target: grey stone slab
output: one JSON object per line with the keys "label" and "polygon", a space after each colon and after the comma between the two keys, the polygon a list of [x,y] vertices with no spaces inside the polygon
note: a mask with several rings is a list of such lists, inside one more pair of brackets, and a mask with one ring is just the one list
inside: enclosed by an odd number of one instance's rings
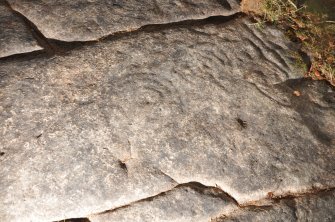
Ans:
{"label": "grey stone slab", "polygon": [[36,40],[27,26],[21,18],[16,15],[5,5],[4,1],[1,0],[0,3],[0,58],[16,54],[24,53],[43,49],[38,45]]}
{"label": "grey stone slab", "polygon": [[[118,160],[114,156],[108,152],[92,150],[92,145],[87,144],[77,145],[70,151],[65,152],[61,149],[57,151],[40,148],[38,154],[34,153],[33,157],[26,153],[24,158],[30,159],[28,168],[23,167],[15,172],[19,176],[14,187],[8,180],[16,180],[10,174],[5,182],[2,181],[2,189],[6,188],[6,194],[1,197],[3,207],[0,217],[2,221],[53,221],[76,217],[115,208],[143,198],[156,195],[164,191],[170,190],[177,184],[170,178],[157,169],[136,161],[128,161],[127,164],[128,169]],[[68,147],[63,143],[57,143],[57,147]],[[21,162],[25,167],[27,163]],[[9,170],[5,166],[4,171]],[[13,197],[13,192],[17,193]]]}
{"label": "grey stone slab", "polygon": [[[242,204],[266,200],[270,192],[275,196],[335,186],[334,160],[334,140],[335,116],[334,89],[324,82],[315,82],[296,78],[303,72],[293,64],[292,55],[297,52],[297,46],[286,39],[281,32],[270,27],[259,29],[246,20],[240,18],[226,23],[170,28],[158,31],[140,32],[115,39],[85,46],[71,51],[63,55],[4,62],[0,64],[0,128],[1,140],[0,183],[0,221],[48,221],[87,216],[147,198],[166,191],[179,184],[195,181],[207,186],[219,187]],[[300,97],[293,95],[294,89],[302,92]]]}
{"label": "grey stone slab", "polygon": [[236,210],[229,214],[213,220],[213,222],[261,222],[265,221],[278,222],[285,221],[289,222],[298,221],[323,222],[330,222],[335,220],[335,212],[334,208],[335,204],[335,191],[329,191],[327,192],[323,192],[317,195],[307,195],[302,197],[286,199],[281,200],[273,206],[263,207],[259,207],[247,208]]}
{"label": "grey stone slab", "polygon": [[237,209],[237,205],[228,197],[220,191],[214,188],[209,188],[186,186],[181,186],[156,197],[129,205],[122,208],[96,215],[89,216],[89,220],[93,222],[102,222],[111,221],[126,222],[130,221],[137,222],[158,222],[162,221],[177,222],[206,222],[225,212],[230,212]]}
{"label": "grey stone slab", "polygon": [[297,198],[295,202],[296,202],[296,216],[299,220],[304,221],[318,222],[319,221],[335,221],[335,212],[334,208],[335,204],[335,193],[333,189],[332,191],[326,192],[323,193],[317,196],[314,195],[307,198]]}
{"label": "grey stone slab", "polygon": [[43,34],[48,38],[66,41],[80,41],[95,40],[107,35],[122,31],[130,31],[139,28],[144,25],[177,22],[182,20],[201,19],[211,16],[216,16],[221,15],[226,16],[231,15],[239,11],[239,0],[209,0],[205,1],[199,0],[170,0],[166,1],[156,0],[72,0],[65,1],[43,0],[32,1],[28,0],[8,0],[13,8],[23,14],[36,25]]}

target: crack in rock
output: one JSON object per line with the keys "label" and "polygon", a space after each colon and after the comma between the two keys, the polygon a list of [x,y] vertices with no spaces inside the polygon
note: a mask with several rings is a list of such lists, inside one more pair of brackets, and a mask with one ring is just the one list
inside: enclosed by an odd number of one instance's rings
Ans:
{"label": "crack in rock", "polygon": [[335,202],[335,192],[334,187],[333,189],[325,190],[310,194],[294,196],[290,196],[279,199],[273,205],[267,206],[258,206],[246,207],[240,208],[229,213],[225,215],[222,215],[210,221],[213,222],[229,222],[238,221],[242,222],[253,221],[322,221],[333,221],[335,218],[334,206]]}
{"label": "crack in rock", "polygon": [[243,14],[239,12],[233,14],[228,16],[213,16],[200,19],[183,20],[169,23],[161,24],[147,24],[136,29],[132,30],[121,31],[112,33],[94,40],[78,41],[63,41],[58,39],[54,39],[46,38],[31,21],[18,12],[14,11],[19,17],[22,17],[28,26],[31,27],[33,33],[38,42],[43,48],[37,52],[36,51],[32,51],[21,53],[16,53],[12,55],[4,57],[0,57],[0,61],[16,60],[21,59],[36,58],[37,55],[44,55],[48,56],[53,55],[65,55],[68,51],[85,47],[90,45],[94,45],[100,42],[107,41],[115,41],[119,39],[131,36],[135,36],[141,33],[146,32],[144,33],[162,31],[169,29],[175,29],[185,27],[192,27],[201,26],[205,24],[222,24],[238,18],[239,17],[243,16]]}
{"label": "crack in rock", "polygon": [[175,22],[183,20],[197,19],[201,19],[212,16],[220,16],[218,15],[228,16],[240,11],[239,1],[235,0],[213,0],[205,1],[196,0],[191,2],[186,0],[179,0],[171,2],[161,1],[140,1],[136,0],[120,1],[109,1],[103,0],[87,1],[83,2],[78,0],[64,1],[60,4],[52,0],[44,1],[40,1],[8,0],[12,8],[19,12],[35,24],[48,39],[57,39],[63,41],[92,41],[111,34],[117,32],[137,29],[148,24],[158,24]]}
{"label": "crack in rock", "polygon": [[[327,208],[323,210],[329,214],[329,218],[333,218],[335,215],[326,210],[332,210],[332,205],[334,201],[332,197],[335,195],[335,189],[333,188],[301,194],[292,194],[287,196],[275,197],[271,197],[274,202],[270,205],[259,205],[255,203],[252,205],[240,206],[234,199],[219,188],[215,187],[208,187],[196,182],[192,182],[184,184],[180,184],[171,190],[161,193],[157,195],[136,201],[120,207],[103,212],[91,215],[86,218],[71,219],[61,220],[68,222],[76,222],[125,221],[160,221],[164,220],[175,221],[209,221],[211,217],[213,222],[236,221],[249,221],[253,218],[252,222],[257,217],[262,220],[273,221],[269,218],[274,218],[278,217],[287,220],[287,215],[284,215],[283,212],[289,212],[292,218],[300,219],[304,218],[308,215],[317,218],[315,215],[311,215],[311,212],[305,212],[301,213],[301,210],[305,211],[304,207],[313,206],[311,210],[314,214],[316,210],[320,210],[318,204],[323,203]],[[226,202],[222,209],[222,205],[217,206],[217,198],[223,199]],[[208,205],[218,209],[206,215],[208,211]],[[206,213],[199,215],[199,211],[203,210],[206,204]],[[196,197],[199,195],[205,195],[208,197]],[[181,212],[174,210],[181,207]],[[205,203],[201,202],[206,199]],[[178,214],[182,212],[182,216]],[[192,214],[188,215],[190,211]]]}
{"label": "crack in rock", "polygon": [[87,218],[72,218],[70,219],[66,219],[58,221],[54,221],[57,222],[92,222]]}
{"label": "crack in rock", "polygon": [[[209,218],[224,215],[246,204],[272,204],[275,197],[290,193],[296,194],[335,186],[334,161],[334,141],[335,115],[333,95],[335,89],[323,82],[313,82],[309,80],[285,80],[297,78],[302,71],[294,66],[290,53],[295,52],[300,48],[296,44],[285,39],[283,33],[271,26],[260,30],[253,27],[249,19],[238,17],[223,23],[207,22],[188,27],[185,22],[179,27],[162,26],[140,31],[107,41],[84,45],[61,55],[46,56],[42,55],[32,58],[9,59],[0,63],[0,151],[6,153],[0,157],[0,198],[1,202],[0,221],[46,221],[68,218],[85,218],[100,220],[94,213],[136,202],[131,205],[101,216],[110,218],[135,216],[135,221],[140,219],[144,208],[149,221],[171,216],[171,220],[205,221]],[[149,201],[135,202],[162,193],[166,194]],[[296,88],[302,93],[301,103],[293,93]],[[190,181],[196,181],[204,185],[184,186]],[[134,214],[116,214],[135,210]],[[226,195],[223,191],[229,193],[236,201]]]}
{"label": "crack in rock", "polygon": [[10,9],[4,0],[0,0],[0,5],[0,57],[7,57],[16,54],[26,53],[34,51],[42,50],[42,47],[39,46],[38,43],[32,34],[31,30],[25,25],[23,20],[15,13]]}
{"label": "crack in rock", "polygon": [[[213,217],[223,212],[228,212],[236,208],[234,201],[231,197],[227,196],[226,193],[215,187],[207,187],[199,183],[193,182],[185,184],[180,184],[171,190],[149,198],[143,199],[125,206],[101,213],[95,215],[91,215],[88,217],[90,221],[94,222],[103,221],[158,221],[162,220],[177,221],[204,221],[204,219]],[[121,212],[122,216],[119,217]]]}
{"label": "crack in rock", "polygon": [[40,31],[33,22],[31,22],[28,18],[18,11],[17,11],[11,7],[11,6],[7,0],[4,0],[4,1],[7,6],[12,12],[14,14],[18,17],[20,17],[30,31],[32,35],[39,45],[45,51],[51,54],[53,53],[54,49],[54,47],[49,43],[47,39]]}

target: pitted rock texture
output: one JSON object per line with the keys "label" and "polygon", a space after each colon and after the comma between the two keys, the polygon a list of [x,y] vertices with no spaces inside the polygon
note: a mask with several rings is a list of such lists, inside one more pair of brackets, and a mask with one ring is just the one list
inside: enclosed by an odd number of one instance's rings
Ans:
{"label": "pitted rock texture", "polygon": [[239,1],[237,0],[172,0],[110,0],[69,0],[65,1],[43,0],[32,1],[28,0],[8,0],[12,7],[24,15],[35,24],[42,33],[48,38],[66,41],[82,41],[95,40],[107,35],[122,31],[127,31],[137,29],[144,25],[177,22],[181,20],[200,19],[206,18],[210,16],[217,16],[221,15],[225,16],[234,14],[240,10]]}
{"label": "pitted rock texture", "polygon": [[[134,34],[86,45],[61,55],[31,57],[3,61],[0,65],[0,128],[1,137],[0,188],[0,221],[53,221],[69,218],[88,217],[107,210],[118,208],[128,211],[124,206],[131,204],[135,218],[139,218],[143,202],[153,213],[145,212],[149,219],[154,215],[167,216],[173,209],[158,208],[167,202],[173,204],[179,199],[188,202],[199,203],[196,208],[180,203],[184,213],[175,212],[175,218],[183,214],[188,221],[206,220],[235,206],[253,203],[270,204],[273,197],[331,188],[335,185],[334,159],[335,155],[335,108],[334,89],[324,82],[314,82],[298,78],[303,71],[295,67],[292,55],[297,53],[298,46],[286,39],[282,32],[270,27],[259,29],[245,18],[237,18],[229,22],[166,28],[162,30],[139,31]],[[204,184],[201,191],[214,187],[227,193],[231,198],[223,197],[178,185],[193,182]],[[149,204],[145,199],[153,197],[154,205]],[[292,93],[297,90],[302,94],[298,97]],[[161,193],[167,194],[161,199]]]}
{"label": "pitted rock texture", "polygon": [[33,36],[31,31],[29,28],[19,16],[15,15],[11,9],[7,6],[3,0],[0,0],[0,58],[8,56],[15,54],[19,54],[39,50],[43,49],[38,45],[36,40]]}

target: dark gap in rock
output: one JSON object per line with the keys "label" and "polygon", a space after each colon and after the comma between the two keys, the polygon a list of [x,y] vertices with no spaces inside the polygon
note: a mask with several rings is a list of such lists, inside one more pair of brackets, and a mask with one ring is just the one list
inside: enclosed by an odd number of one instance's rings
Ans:
{"label": "dark gap in rock", "polygon": [[119,160],[118,161],[119,165],[123,170],[128,171],[127,166],[123,161]]}
{"label": "dark gap in rock", "polygon": [[51,57],[53,55],[43,50],[39,50],[30,52],[23,53],[10,55],[5,57],[1,57],[0,60],[0,62],[4,62],[19,61],[27,61],[36,59],[41,58]]}
{"label": "dark gap in rock", "polygon": [[216,25],[226,23],[246,15],[241,12],[239,12],[229,16],[213,16],[203,19],[185,20],[176,22],[159,24],[148,24],[131,31],[122,31],[113,33],[95,40],[87,41],[63,41],[55,39],[47,38],[43,35],[33,23],[23,15],[11,8],[11,6],[7,2],[8,7],[16,14],[22,18],[27,24],[33,32],[35,36],[39,43],[44,49],[41,53],[41,51],[13,55],[6,57],[0,59],[0,60],[10,60],[18,58],[31,58],[30,54],[34,55],[31,57],[36,57],[37,54],[43,54],[45,56],[60,55],[64,55],[70,51],[79,48],[90,45],[94,45],[102,41],[108,42],[109,41],[115,41],[120,39],[129,37],[141,33],[145,33],[158,32],[169,29],[182,28],[187,28],[194,27],[203,26],[207,24],[212,24]]}
{"label": "dark gap in rock", "polygon": [[239,12],[232,15],[226,16],[219,16],[221,15],[215,16],[211,16],[207,18],[203,19],[196,19],[186,20],[175,22],[159,24],[151,24],[145,25],[138,29],[138,31],[151,32],[160,31],[166,29],[183,28],[187,28],[197,26],[203,26],[207,24],[221,24],[226,23],[228,22],[244,16],[244,14]]}
{"label": "dark gap in rock", "polygon": [[52,39],[48,39],[48,40],[52,45],[57,46],[57,50],[56,53],[58,54],[62,54],[66,53],[66,52],[74,49],[79,48],[83,46],[89,44],[96,43],[99,41],[76,41],[68,42]]}
{"label": "dark gap in rock", "polygon": [[[187,28],[197,26],[202,26],[208,24],[220,24],[228,22],[236,19],[245,15],[239,12],[229,16],[213,16],[203,19],[184,20],[176,22],[157,24],[148,24],[138,28],[131,31],[121,31],[112,33],[95,40],[85,41],[72,41],[68,42],[55,39],[47,39],[51,44],[57,46],[57,48],[65,52],[66,51],[82,47],[82,46],[95,44],[102,41],[113,41],[121,39],[125,37],[136,35],[143,32],[148,33],[160,31],[169,29],[180,28]],[[59,53],[59,51],[55,53]]]}
{"label": "dark gap in rock", "polygon": [[155,199],[156,198],[161,197],[166,195],[170,192],[175,189],[186,187],[188,187],[204,195],[211,196],[217,198],[221,198],[225,200],[229,200],[231,201],[238,206],[239,206],[238,202],[230,195],[222,190],[219,186],[214,187],[208,186],[206,186],[198,182],[190,182],[188,183],[180,184],[170,190],[163,192],[160,193],[154,196],[149,197],[132,202],[126,205],[125,205],[98,213],[96,214],[101,214],[110,213],[116,211],[120,209],[126,208],[134,204],[147,201],[151,201]]}
{"label": "dark gap in rock", "polygon": [[257,212],[260,211],[265,211],[270,210],[274,207],[271,205],[263,205],[265,206],[259,205],[261,206],[255,205],[251,205],[249,206],[243,206],[240,208],[244,209],[248,209],[248,210]]}
{"label": "dark gap in rock", "polygon": [[92,222],[87,218],[70,218],[72,219],[68,219],[57,221],[54,222]]}
{"label": "dark gap in rock", "polygon": [[245,128],[243,129],[247,128],[247,122],[243,120],[240,118],[236,118],[237,121],[241,128]]}
{"label": "dark gap in rock", "polygon": [[[181,184],[177,186],[176,187],[176,188],[181,187],[188,187],[198,192],[209,196],[223,198],[221,199],[227,200],[227,199],[234,203],[235,205],[239,206],[239,204],[234,197],[229,194],[223,190],[220,186],[216,185],[215,187],[211,186],[207,186],[198,182],[192,181],[192,182]],[[209,190],[212,192],[207,192]],[[206,191],[206,192],[203,191],[207,190]]]}
{"label": "dark gap in rock", "polygon": [[[121,31],[113,33],[95,40],[85,41],[72,41],[68,42],[55,39],[48,39],[48,41],[62,51],[66,51],[70,50],[87,45],[92,45],[102,41],[113,41],[121,39],[125,37],[136,35],[143,32],[148,33],[160,31],[169,29],[182,28],[187,28],[197,26],[202,26],[208,24],[220,24],[225,23],[238,18],[245,15],[242,13],[236,13],[229,16],[213,16],[203,19],[185,20],[176,22],[157,24],[148,24],[131,31]],[[55,52],[59,54],[59,50]]]}
{"label": "dark gap in rock", "polygon": [[306,64],[307,68],[306,72],[308,72],[310,69],[312,65],[311,59],[309,55],[305,52],[301,50],[298,50],[298,52],[301,57],[303,62]]}

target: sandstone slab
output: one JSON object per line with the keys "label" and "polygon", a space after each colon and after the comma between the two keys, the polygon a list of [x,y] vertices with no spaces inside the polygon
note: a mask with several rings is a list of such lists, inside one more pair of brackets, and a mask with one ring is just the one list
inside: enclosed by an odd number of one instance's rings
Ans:
{"label": "sandstone slab", "polygon": [[36,40],[33,36],[31,30],[27,26],[22,19],[13,13],[8,7],[3,0],[1,0],[0,3],[0,58],[16,54],[24,53],[43,49],[38,45]]}
{"label": "sandstone slab", "polygon": [[211,16],[217,16],[222,15],[226,16],[231,15],[239,11],[239,0],[207,0],[209,1],[195,0],[191,1],[187,0],[171,0],[167,1],[155,0],[78,0],[71,0],[59,2],[52,0],[40,0],[36,1],[24,0],[8,0],[12,7],[24,15],[35,24],[44,35],[49,38],[65,41],[79,41],[96,40],[104,36],[112,34],[116,32],[133,30],[145,25],[177,22],[182,20],[201,19]]}
{"label": "sandstone slab", "polygon": [[[0,183],[0,221],[48,221],[87,216],[126,205],[167,191],[179,184],[185,184],[193,181],[225,191],[240,204],[266,200],[272,196],[330,188],[335,186],[334,158],[335,154],[334,138],[335,110],[334,89],[324,82],[314,82],[298,78],[302,71],[293,64],[293,54],[297,52],[297,46],[286,39],[281,32],[270,27],[259,29],[251,24],[247,19],[240,18],[229,22],[180,27],[172,27],[157,31],[145,31],[75,49],[64,55],[38,57],[0,63],[0,126],[1,142]],[[296,97],[293,92],[299,90],[302,96]],[[199,215],[206,211],[199,208]],[[213,215],[207,212],[204,217]]]}

